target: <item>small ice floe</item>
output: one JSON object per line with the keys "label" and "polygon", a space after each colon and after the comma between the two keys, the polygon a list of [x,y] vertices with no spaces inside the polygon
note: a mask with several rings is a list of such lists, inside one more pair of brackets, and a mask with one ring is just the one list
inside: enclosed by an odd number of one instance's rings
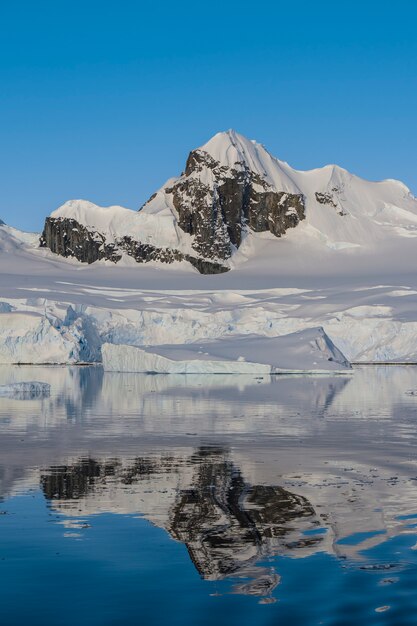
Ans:
{"label": "small ice floe", "polygon": [[47,383],[35,381],[28,381],[26,382],[13,383],[5,385],[0,385],[0,397],[3,397],[22,400],[26,400],[50,397],[50,385]]}

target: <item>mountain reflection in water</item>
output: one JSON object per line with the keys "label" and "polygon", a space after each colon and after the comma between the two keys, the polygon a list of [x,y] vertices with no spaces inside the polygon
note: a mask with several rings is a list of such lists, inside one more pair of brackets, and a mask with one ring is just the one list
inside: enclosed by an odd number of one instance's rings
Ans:
{"label": "mountain reflection in water", "polygon": [[[131,509],[141,510],[141,489],[127,490],[132,484],[140,485],[146,476],[147,491],[154,476],[156,485],[160,474],[176,474],[178,488],[168,509],[164,527],[171,537],[186,544],[191,559],[201,576],[209,581],[231,576],[253,579],[249,582],[235,587],[235,591],[255,595],[269,594],[279,582],[279,577],[274,568],[256,567],[256,563],[263,559],[290,551],[311,549],[323,542],[320,536],[303,536],[304,532],[315,528],[321,524],[313,508],[307,499],[278,486],[252,485],[246,482],[239,469],[230,458],[227,450],[207,447],[195,451],[192,456],[181,460],[165,457],[159,464],[148,458],[138,458],[125,467],[117,459],[102,462],[92,459],[82,459],[70,465],[55,467],[42,474],[40,481],[45,496],[55,510],[79,516],[81,499],[88,498],[93,501],[96,493],[110,490],[114,496],[116,490],[128,491]],[[188,473],[191,468],[191,473],[185,480],[182,472]],[[88,512],[82,509],[82,515]]]}
{"label": "mountain reflection in water", "polygon": [[280,558],[298,559],[323,554],[349,561],[359,568],[368,566],[364,552],[404,533],[413,533],[407,516],[416,515],[415,492],[417,476],[417,462],[411,452],[417,443],[416,410],[417,369],[397,367],[359,368],[352,377],[147,376],[124,374],[104,374],[100,367],[27,368],[0,368],[0,385],[37,379],[51,385],[50,396],[29,398],[0,398],[0,497],[4,501],[40,488],[50,510],[66,528],[94,525],[94,516],[107,513],[140,517],[186,546],[190,559],[203,579],[212,581],[229,580],[233,593],[257,596],[263,602],[273,602],[281,577]]}

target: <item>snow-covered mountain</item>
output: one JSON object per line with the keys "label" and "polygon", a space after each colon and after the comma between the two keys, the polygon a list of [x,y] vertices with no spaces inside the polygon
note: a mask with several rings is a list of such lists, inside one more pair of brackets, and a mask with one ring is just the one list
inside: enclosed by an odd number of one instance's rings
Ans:
{"label": "snow-covered mountain", "polygon": [[[248,342],[243,337],[274,338],[319,328],[350,362],[417,362],[417,201],[403,184],[396,181],[367,182],[334,165],[302,173],[271,156],[263,147],[231,131],[219,134],[189,156],[184,174],[171,180],[138,211],[117,207],[102,208],[85,201],[70,201],[48,217],[40,248],[38,235],[24,233],[3,224],[0,228],[0,363],[73,363],[102,361],[102,345],[147,346],[186,345],[198,342],[222,342],[225,337],[241,337],[239,356],[245,357]],[[314,361],[307,369],[317,370],[311,340],[303,332],[300,351]],[[287,348],[281,367],[293,369],[293,347]],[[300,359],[300,369],[306,368],[307,359]]]}
{"label": "snow-covered mountain", "polygon": [[138,212],[116,206],[103,208],[83,200],[69,201],[52,213],[46,221],[41,243],[57,254],[89,263],[104,259],[118,263],[126,254],[140,263],[154,261],[165,263],[182,262],[190,263],[202,273],[219,273],[234,268],[251,256],[259,254],[259,246],[254,245],[258,236],[279,238],[295,229],[295,241],[330,250],[361,249],[368,252],[377,251],[384,242],[417,236],[417,201],[406,186],[398,181],[368,182],[334,165],[308,171],[298,171],[274,157],[261,145],[231,130],[216,135],[206,144],[190,153],[183,175],[170,180],[148,200]]}

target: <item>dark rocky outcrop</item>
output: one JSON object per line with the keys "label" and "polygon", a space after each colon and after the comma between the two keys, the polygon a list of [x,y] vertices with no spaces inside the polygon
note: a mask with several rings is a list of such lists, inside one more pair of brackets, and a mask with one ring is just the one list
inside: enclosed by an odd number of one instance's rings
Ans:
{"label": "dark rocky outcrop", "polygon": [[172,263],[176,261],[187,261],[203,274],[214,274],[226,272],[229,268],[219,263],[181,253],[177,250],[168,248],[159,248],[147,243],[141,243],[127,236],[116,239],[115,243],[107,243],[104,235],[96,231],[92,231],[73,219],[65,218],[46,218],[44,230],[40,240],[40,246],[49,248],[53,252],[65,257],[73,257],[82,262],[91,263],[104,259],[117,263],[122,257],[123,251],[140,263],[145,263],[151,261],[159,261],[165,263]]}
{"label": "dark rocky outcrop", "polygon": [[316,192],[315,195],[317,202],[321,204],[326,204],[331,206],[335,208],[337,208],[337,204],[334,199],[332,194],[328,192],[324,193]]}
{"label": "dark rocky outcrop", "polygon": [[[185,173],[172,187],[165,190],[167,194],[172,195],[172,202],[178,214],[178,223],[182,230],[194,237],[193,248],[201,255],[207,258],[225,260],[231,256],[234,249],[240,246],[244,231],[248,228],[256,232],[269,231],[279,238],[289,228],[295,227],[305,216],[304,198],[302,194],[292,194],[272,189],[265,180],[248,168],[245,163],[237,162],[233,168],[223,166],[202,150],[197,150],[190,153],[186,166]],[[210,183],[202,182],[199,176],[202,172],[206,181],[210,178]]]}
{"label": "dark rocky outcrop", "polygon": [[92,263],[98,260],[105,259],[110,260],[116,263],[120,260],[122,255],[118,252],[114,244],[107,244],[104,235],[90,230],[75,220],[68,218],[54,218],[48,217],[45,222],[44,230],[41,237],[40,242],[40,247],[48,247],[53,252],[65,257],[74,257],[81,262]]}
{"label": "dark rocky outcrop", "polygon": [[341,217],[349,214],[341,206],[339,199],[339,195],[343,192],[343,188],[336,186],[332,187],[330,191],[322,192],[316,192],[315,195],[316,201],[320,204],[324,205],[328,205],[336,209]]}

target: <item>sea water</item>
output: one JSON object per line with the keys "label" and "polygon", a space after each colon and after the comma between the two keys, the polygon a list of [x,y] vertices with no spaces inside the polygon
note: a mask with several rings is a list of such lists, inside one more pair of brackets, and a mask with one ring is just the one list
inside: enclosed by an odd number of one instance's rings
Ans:
{"label": "sea water", "polygon": [[417,367],[357,367],[353,376],[164,376],[106,373],[99,367],[21,367],[0,367],[0,385],[37,381],[50,385],[49,393],[0,397],[0,622],[6,626],[154,625],[373,624],[417,625]]}

